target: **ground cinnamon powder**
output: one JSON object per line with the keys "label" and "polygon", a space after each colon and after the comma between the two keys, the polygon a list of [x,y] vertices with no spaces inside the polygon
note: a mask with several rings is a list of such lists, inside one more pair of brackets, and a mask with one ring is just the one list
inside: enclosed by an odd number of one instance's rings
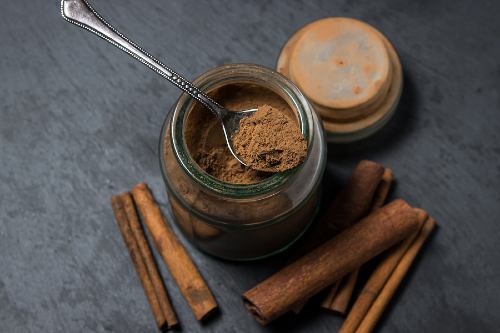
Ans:
{"label": "ground cinnamon powder", "polygon": [[[222,181],[235,184],[249,184],[259,182],[272,175],[272,173],[254,170],[242,165],[230,154],[225,141],[221,126],[217,118],[203,106],[197,103],[189,113],[185,129],[185,141],[189,151],[196,163],[205,171],[216,178]],[[266,105],[271,108],[278,111],[280,115],[286,117],[287,121],[298,129],[298,122],[290,107],[280,96],[269,90],[255,85],[245,84],[233,84],[224,86],[208,94],[214,99],[230,110],[244,110]]]}
{"label": "ground cinnamon powder", "polygon": [[281,172],[295,167],[303,162],[306,156],[307,150],[307,144],[296,122],[285,113],[267,104],[259,106],[257,111],[251,116],[240,121],[240,127],[238,131],[232,139],[234,148],[238,156],[253,169],[258,170],[263,170],[271,172]]}

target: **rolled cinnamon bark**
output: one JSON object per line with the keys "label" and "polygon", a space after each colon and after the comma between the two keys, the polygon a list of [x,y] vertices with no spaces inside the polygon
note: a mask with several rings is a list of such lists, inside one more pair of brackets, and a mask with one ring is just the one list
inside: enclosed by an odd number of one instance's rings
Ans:
{"label": "rolled cinnamon bark", "polygon": [[157,326],[160,331],[165,331],[168,327],[168,323],[161,308],[152,282],[136,241],[132,232],[123,203],[120,197],[114,195],[111,199],[112,207],[116,220],[127,248],[140,281],[153,313]]}
{"label": "rolled cinnamon bark", "polygon": [[352,308],[342,326],[339,332],[342,333],[354,333],[367,313],[373,303],[398,264],[409,248],[414,242],[428,217],[427,213],[421,209],[417,209],[419,227],[418,231],[390,250],[382,261],[378,265],[369,278],[356,300]]}
{"label": "rolled cinnamon bark", "polygon": [[345,275],[388,248],[412,234],[418,227],[417,216],[414,210],[404,200],[395,200],[395,201],[374,212],[340,234],[289,265],[243,294],[244,304],[260,324],[265,325],[291,309],[296,305],[313,296]]}
{"label": "rolled cinnamon bark", "polygon": [[[384,171],[384,167],[377,163],[366,160],[361,160],[351,174],[344,190],[340,192],[330,204],[326,211],[311,228],[300,244],[292,258],[296,258],[309,252],[316,247],[330,239],[344,227],[358,221],[368,213],[370,205],[376,192],[379,187]],[[295,305],[292,311],[297,314],[300,313],[307,301],[306,299],[303,303]],[[339,285],[332,286],[329,292],[330,296],[334,297]]]}
{"label": "rolled cinnamon bark", "polygon": [[430,235],[436,224],[435,220],[431,218],[428,218],[417,237],[401,259],[394,270],[372,305],[356,331],[358,333],[367,333],[372,332],[386,307],[396,291],[399,285],[406,275],[413,262],[426,240]]}
{"label": "rolled cinnamon bark", "polygon": [[175,327],[179,324],[174,310],[169,299],[166,289],[161,278],[150,248],[145,236],[144,231],[139,221],[135,207],[132,198],[131,194],[127,192],[120,195],[120,197],[127,215],[130,227],[135,239],[144,262],[151,281],[153,285],[160,308],[165,318],[167,329],[171,329]]}
{"label": "rolled cinnamon bark", "polygon": [[[344,316],[347,311],[358,278],[359,268],[344,277],[332,287],[326,295],[321,304],[322,308]],[[393,174],[391,169],[385,168],[382,178],[373,196],[371,206],[372,211],[379,208],[384,204],[389,192],[393,179]]]}
{"label": "rolled cinnamon bark", "polygon": [[330,214],[327,214],[323,217],[328,221],[325,223],[337,230],[343,230],[357,222],[372,210],[372,204],[382,181],[386,169],[380,164],[366,160],[361,160],[351,175],[345,188],[334,200],[329,210]]}
{"label": "rolled cinnamon bark", "polygon": [[385,168],[381,164],[366,160],[361,160],[351,174],[345,188],[333,200],[311,228],[311,229],[301,242],[295,254],[295,257],[306,254],[321,244],[328,240],[340,231],[358,221],[370,212],[372,202],[382,180]]}
{"label": "rolled cinnamon bark", "polygon": [[381,207],[384,205],[388,195],[391,188],[394,177],[392,170],[388,168],[385,168],[382,177],[381,181],[373,197],[371,208],[372,211]]}
{"label": "rolled cinnamon bark", "polygon": [[[319,219],[308,234],[297,252],[301,254],[305,254],[334,236],[337,233],[344,228],[360,220],[367,215],[373,208],[376,201],[377,205],[384,202],[390,188],[392,180],[392,172],[380,164],[366,160],[362,160],[358,164],[350,176],[344,190],[339,193],[332,202],[324,214]],[[348,304],[352,290],[348,291],[351,283],[353,288],[356,280],[350,281],[343,283],[339,279],[328,291],[321,306],[328,307],[332,304],[336,309],[331,311],[339,310]],[[307,301],[306,299],[303,304],[298,304],[292,309],[295,314],[299,313]],[[337,296],[341,289],[341,297]]]}
{"label": "rolled cinnamon bark", "polygon": [[218,308],[217,303],[206,283],[189,256],[185,249],[169,226],[160,209],[146,185],[142,183],[135,186],[132,190],[133,197],[146,225],[152,236],[156,246],[178,286],[181,292],[191,308],[197,320],[204,320]]}
{"label": "rolled cinnamon bark", "polygon": [[337,314],[344,315],[346,312],[350,302],[357,280],[359,272],[359,268],[345,276],[331,287],[327,288],[328,291],[321,303],[321,307],[326,310],[331,311]]}

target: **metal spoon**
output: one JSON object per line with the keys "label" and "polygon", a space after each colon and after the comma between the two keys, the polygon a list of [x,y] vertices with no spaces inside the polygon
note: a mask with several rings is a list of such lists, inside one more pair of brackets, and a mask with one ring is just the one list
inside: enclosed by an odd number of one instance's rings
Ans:
{"label": "metal spoon", "polygon": [[247,117],[254,113],[258,109],[252,109],[241,111],[228,110],[214,101],[190,82],[155,58],[143,49],[120,33],[102,18],[90,5],[86,0],[61,0],[61,13],[64,19],[97,35],[128,54],[148,67],[187,93],[213,112],[219,120],[222,126],[227,145],[232,155],[242,164],[248,166],[234,151],[231,139],[233,135],[239,128],[239,123],[242,118]]}

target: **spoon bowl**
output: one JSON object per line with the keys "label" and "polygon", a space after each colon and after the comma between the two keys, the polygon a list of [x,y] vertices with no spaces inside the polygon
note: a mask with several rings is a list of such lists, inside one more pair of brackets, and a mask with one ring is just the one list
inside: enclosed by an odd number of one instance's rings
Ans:
{"label": "spoon bowl", "polygon": [[221,114],[217,113],[217,117],[218,117],[221,123],[223,130],[225,139],[229,150],[234,157],[243,165],[248,166],[248,164],[239,157],[234,148],[232,138],[235,133],[239,130],[240,124],[240,120],[250,116],[255,113],[258,109],[251,109],[240,111],[231,111],[224,108],[218,112]]}

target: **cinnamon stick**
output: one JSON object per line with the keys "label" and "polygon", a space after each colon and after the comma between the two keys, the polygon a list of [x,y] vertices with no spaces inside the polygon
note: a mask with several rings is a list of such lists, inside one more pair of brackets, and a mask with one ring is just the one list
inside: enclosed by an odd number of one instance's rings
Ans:
{"label": "cinnamon stick", "polygon": [[313,225],[311,230],[302,241],[297,251],[298,255],[304,255],[321,244],[328,240],[340,231],[358,221],[370,212],[374,196],[378,189],[384,173],[385,168],[381,164],[366,160],[361,160],[351,174],[345,187],[331,202],[323,214],[319,217],[317,222]]}
{"label": "cinnamon stick", "polygon": [[113,196],[111,199],[112,207],[116,220],[127,248],[140,281],[153,313],[158,328],[161,332],[167,329],[169,324],[166,320],[163,312],[161,308],[151,279],[135,239],[128,220],[122,200],[117,196]]}
{"label": "cinnamon stick", "polygon": [[172,306],[154,260],[150,247],[147,241],[142,227],[139,221],[135,207],[132,198],[131,194],[127,192],[121,195],[120,196],[133,234],[144,262],[155,291],[160,308],[165,318],[167,329],[175,328],[179,323],[174,310]]}
{"label": "cinnamon stick", "polygon": [[260,324],[265,325],[291,309],[297,304],[313,296],[345,275],[388,248],[412,234],[418,227],[417,214],[404,200],[395,200],[395,201],[374,212],[359,222],[304,256],[289,265],[243,294],[244,304]]}
{"label": "cinnamon stick", "polygon": [[374,329],[380,317],[396,291],[399,285],[405,276],[418,253],[436,225],[435,219],[428,218],[425,223],[414,242],[408,249],[397,265],[390,277],[380,292],[378,296],[372,305],[356,331],[356,333],[369,333]]}
{"label": "cinnamon stick", "polygon": [[[311,228],[309,232],[305,237],[295,254],[294,258],[307,253],[313,249],[331,238],[342,229],[358,221],[370,212],[374,198],[377,194],[386,169],[381,164],[366,160],[362,160],[358,164],[350,176],[345,188],[335,198],[325,212]],[[304,302],[296,305],[292,309],[294,313],[299,313],[307,301],[306,299]],[[339,285],[337,284],[330,289],[329,294],[333,297]]]}
{"label": "cinnamon stick", "polygon": [[382,176],[382,179],[378,186],[373,198],[371,206],[371,210],[378,209],[384,205],[390,190],[394,177],[392,170],[386,167]]}
{"label": "cinnamon stick", "polygon": [[328,225],[333,229],[342,230],[352,225],[368,214],[372,209],[372,204],[381,184],[386,169],[380,164],[366,160],[362,160],[358,164],[349,178],[348,182],[343,191],[339,193],[332,203],[328,210],[328,214],[323,215],[321,219],[322,223]]}
{"label": "cinnamon stick", "polygon": [[324,309],[332,312],[337,314],[344,315],[349,305],[351,298],[353,292],[356,284],[359,272],[359,267],[352,272],[345,276],[331,287],[327,288],[329,290],[322,301],[321,306]]}
{"label": "cinnamon stick", "polygon": [[427,213],[420,209],[417,210],[419,225],[419,230],[388,252],[384,259],[380,262],[369,278],[356,300],[352,308],[342,326],[340,332],[344,333],[355,332],[361,322],[396,267],[411,245],[412,245],[428,217]]}
{"label": "cinnamon stick", "polygon": [[178,286],[181,292],[191,308],[197,320],[204,320],[218,308],[217,304],[213,295],[185,249],[169,226],[166,220],[148,188],[145,183],[141,183],[132,188],[132,195],[157,248]]}
{"label": "cinnamon stick", "polygon": [[[417,232],[406,239],[400,244],[391,249],[373,272],[363,289],[360,293],[346,319],[342,325],[341,332],[346,333],[351,332],[355,332],[359,325],[389,278],[399,262],[414,241],[418,234]],[[419,228],[419,232],[428,217],[427,213],[419,208],[418,212]]]}
{"label": "cinnamon stick", "polygon": [[[330,290],[326,295],[321,304],[322,308],[341,315],[345,315],[351,299],[358,278],[359,268],[344,277],[338,282],[336,286],[332,286]],[[392,170],[386,168],[383,173],[382,178],[373,196],[371,207],[372,211],[379,208],[384,204],[390,189],[393,179],[393,175]]]}

